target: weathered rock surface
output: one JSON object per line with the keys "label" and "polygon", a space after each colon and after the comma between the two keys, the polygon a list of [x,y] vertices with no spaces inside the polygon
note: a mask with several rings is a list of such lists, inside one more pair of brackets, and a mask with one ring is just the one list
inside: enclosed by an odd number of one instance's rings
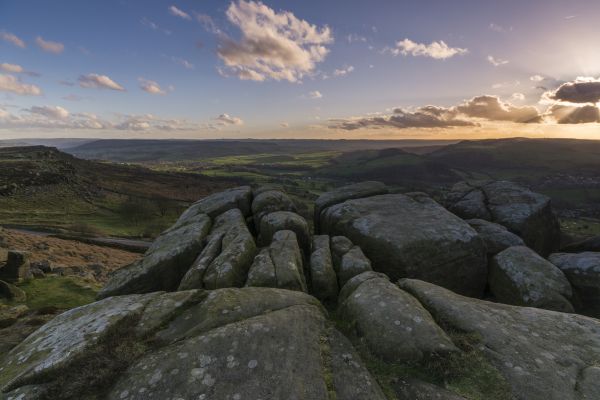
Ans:
{"label": "weathered rock surface", "polygon": [[216,257],[221,253],[222,249],[223,233],[210,234],[205,247],[181,280],[178,290],[185,290],[203,288],[203,281],[207,270]]}
{"label": "weathered rock surface", "polygon": [[31,277],[29,257],[31,255],[27,252],[12,250],[7,251],[6,263],[2,266],[0,264],[0,280],[3,280],[9,283],[14,283]]}
{"label": "weathered rock surface", "polygon": [[252,189],[248,186],[242,186],[213,194],[198,201],[186,210],[180,217],[176,223],[175,226],[183,223],[193,217],[201,214],[205,214],[212,218],[214,218],[228,210],[236,208],[240,210],[244,216],[249,216],[251,212],[252,194]]}
{"label": "weathered rock surface", "polygon": [[474,229],[475,229],[484,241],[487,249],[488,255],[494,255],[512,246],[525,246],[525,244],[521,238],[507,230],[504,226],[481,219],[473,219],[465,221]]}
{"label": "weathered rock surface", "polygon": [[367,181],[340,187],[320,195],[315,202],[314,209],[314,216],[315,232],[320,233],[319,227],[322,211],[331,206],[337,204],[342,203],[347,200],[367,197],[389,193],[386,185],[380,182],[372,181]]}
{"label": "weathered rock surface", "polygon": [[277,277],[275,267],[270,255],[270,248],[263,248],[255,257],[248,273],[248,277],[245,286],[250,287],[277,287]]}
{"label": "weathered rock surface", "polygon": [[332,235],[344,235],[361,248],[372,263],[374,270],[386,273],[393,281],[406,276],[426,280],[468,295],[479,296],[483,293],[487,276],[486,253],[484,242],[468,224],[446,210],[430,198],[421,195],[413,197],[400,194],[387,194],[349,201],[326,208],[321,214],[321,230]]}
{"label": "weathered rock surface", "polygon": [[375,277],[371,273],[367,273],[369,279],[362,280],[359,275],[355,278],[359,283],[351,293],[345,293],[346,299],[340,305],[340,311],[347,322],[354,326],[358,336],[365,341],[370,351],[386,361],[395,362],[417,361],[434,354],[446,354],[453,351],[458,351],[450,339],[436,323],[430,315],[413,296],[402,290],[385,278]]}
{"label": "weathered rock surface", "polygon": [[354,246],[342,256],[338,270],[338,282],[340,287],[344,286],[346,282],[355,276],[368,271],[372,271],[371,261],[365,256],[360,247]]}
{"label": "weathered rock surface", "polygon": [[277,287],[285,289],[307,291],[302,253],[298,245],[298,241],[295,233],[291,231],[283,230],[275,233],[270,246],[270,255],[275,267],[277,282]]}
{"label": "weathered rock surface", "polygon": [[312,291],[317,298],[325,302],[330,302],[336,300],[338,293],[338,284],[336,274],[334,270],[330,246],[330,238],[326,235],[318,235],[313,237],[313,251],[310,257],[310,271]]}
{"label": "weathered rock surface", "polygon": [[498,223],[506,227],[512,232],[520,236],[527,245],[542,255],[545,256],[558,249],[560,245],[560,225],[552,210],[549,197],[529,190],[514,183],[506,181],[496,181],[488,183],[470,184],[462,182],[455,185],[447,197],[446,204],[450,211],[466,219],[480,218]]}
{"label": "weathered rock surface", "polygon": [[566,312],[573,312],[573,308],[569,300],[572,295],[571,287],[561,270],[548,261],[542,258],[532,250],[523,246],[515,246],[507,249],[494,256],[490,262],[489,283],[491,291],[499,302],[516,305],[534,307]]}
{"label": "weathered rock surface", "polygon": [[1,280],[0,281],[0,299],[5,299],[10,301],[23,302],[26,300],[26,294],[23,290],[16,286]]}
{"label": "weathered rock surface", "polygon": [[256,226],[260,228],[260,220],[267,214],[278,211],[284,211],[297,212],[297,209],[293,201],[284,192],[277,190],[267,190],[257,193],[255,191],[255,196],[252,202],[252,212]]}
{"label": "weathered rock surface", "polygon": [[[109,368],[111,360],[102,360],[104,368],[93,369],[90,373],[103,374],[104,384],[93,396],[109,399],[259,399],[304,399],[327,400],[332,396],[340,400],[363,398],[382,400],[386,398],[346,338],[331,326],[317,300],[303,293],[271,288],[229,288],[210,292],[199,290],[114,297],[64,313],[37,331],[9,354],[0,371],[0,383],[8,398],[39,399],[58,394],[63,397],[83,398],[89,389],[85,374],[90,372],[77,367],[82,362],[93,368],[98,346],[120,325],[119,336],[123,342],[136,338],[147,338],[145,350],[127,362],[123,372],[117,374]],[[64,379],[52,380],[59,375]]]}
{"label": "weathered rock surface", "polygon": [[98,298],[105,298],[110,296],[137,293],[146,293],[161,290],[173,291],[179,286],[181,280],[203,248],[205,239],[209,232],[211,225],[211,219],[206,215],[200,214],[181,220],[173,227],[164,232],[155,240],[142,259],[128,266],[114,272],[107,284],[98,294]]}
{"label": "weathered rock surface", "polygon": [[[583,390],[592,393],[597,392],[597,381],[592,384],[589,378],[581,373],[591,367],[595,367],[600,356],[600,321],[582,316],[526,307],[519,307],[500,304],[464,297],[445,289],[423,281],[406,279],[399,282],[400,287],[415,296],[438,321],[443,321],[446,326],[459,331],[477,334],[480,338],[483,353],[505,378],[511,387],[513,397],[518,400],[576,400],[583,399]],[[582,389],[583,385],[591,385],[592,388]]]}
{"label": "weathered rock surface", "polygon": [[248,271],[256,253],[256,245],[253,237],[248,229],[242,212],[238,209],[230,209],[216,218],[211,235],[222,235],[221,246],[221,252],[212,261],[208,266],[203,277],[203,288],[212,289],[231,287],[242,287],[246,281]]}
{"label": "weathered rock surface", "polygon": [[578,312],[593,317],[600,318],[600,253],[596,252],[586,252],[578,254],[564,253],[557,253],[550,255],[549,261],[561,270],[569,281],[573,289],[573,304]]}
{"label": "weathered rock surface", "polygon": [[295,213],[287,211],[277,211],[264,215],[260,220],[258,244],[262,246],[268,246],[271,242],[274,234],[279,231],[284,230],[288,230],[292,231],[296,234],[299,245],[306,254],[310,254],[311,239],[307,221],[302,217]]}
{"label": "weathered rock surface", "polygon": [[274,236],[270,246],[262,249],[255,258],[248,274],[248,278],[245,286],[252,287],[269,287],[303,291],[307,291],[303,262],[303,258],[297,242],[295,233],[291,231],[278,231]]}

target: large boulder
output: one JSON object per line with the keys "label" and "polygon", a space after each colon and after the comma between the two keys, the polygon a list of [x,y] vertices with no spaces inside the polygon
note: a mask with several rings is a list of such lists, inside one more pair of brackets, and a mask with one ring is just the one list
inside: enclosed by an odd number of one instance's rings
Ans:
{"label": "large boulder", "polygon": [[507,230],[504,226],[495,223],[480,219],[473,219],[465,221],[474,229],[475,229],[484,241],[487,249],[488,255],[494,255],[512,246],[524,246],[525,244],[521,238]]}
{"label": "large boulder", "polygon": [[326,302],[332,302],[337,298],[338,292],[338,286],[337,277],[333,267],[332,257],[330,247],[330,238],[326,235],[318,235],[313,237],[313,250],[310,257],[310,272],[312,292],[319,300]]}
{"label": "large boulder", "polygon": [[[585,397],[581,387],[588,387],[588,393],[593,393],[589,386],[597,387],[597,381],[593,381],[594,372],[589,369],[595,367],[600,356],[600,321],[583,316],[527,307],[519,307],[489,302],[461,296],[443,288],[426,282],[406,279],[400,282],[400,287],[415,296],[428,311],[439,321],[444,321],[444,326],[457,331],[470,333],[478,337],[480,342],[478,346],[486,357],[504,377],[512,389],[512,398],[519,400],[573,400],[590,399],[595,397]],[[581,373],[588,370],[588,374]]]}
{"label": "large boulder", "polygon": [[245,217],[251,215],[252,189],[248,186],[241,186],[216,193],[199,200],[182,213],[175,225],[176,226],[197,215],[201,214],[205,214],[212,218],[214,218],[228,210],[236,208],[240,210]]}
{"label": "large boulder", "polygon": [[136,293],[145,293],[162,290],[172,291],[177,289],[181,280],[203,248],[211,226],[211,220],[206,214],[199,214],[179,222],[174,226],[161,234],[153,243],[141,259],[128,266],[114,272],[105,286],[98,294],[99,299],[111,296]]}
{"label": "large boulder", "polygon": [[0,385],[6,398],[21,399],[68,398],[101,398],[110,400],[157,399],[263,399],[352,400],[358,398],[384,400],[385,396],[347,339],[333,328],[317,300],[301,292],[264,288],[230,288],[207,292],[202,290],[113,297],[63,314],[41,328],[10,352],[0,368]]}
{"label": "large boulder", "polygon": [[252,213],[254,217],[255,226],[260,227],[260,222],[263,217],[271,212],[284,211],[297,212],[297,209],[293,201],[284,192],[277,190],[266,190],[258,193],[257,195],[255,190],[255,196],[252,202]]}
{"label": "large boulder", "polygon": [[569,281],[573,289],[573,304],[578,312],[593,317],[600,318],[600,252],[585,252],[580,254],[562,253],[557,253],[550,255],[549,261],[561,270]]}
{"label": "large boulder", "polygon": [[393,280],[405,277],[418,278],[438,284],[458,292],[473,296],[481,296],[486,283],[487,273],[485,244],[473,229],[464,221],[446,210],[429,197],[421,194],[408,195],[396,194],[388,194],[347,201],[327,208],[321,214],[321,230],[332,235],[343,235],[359,246],[372,263],[374,270],[386,273]]}
{"label": "large boulder", "polygon": [[221,252],[212,261],[208,266],[203,276],[203,288],[212,289],[231,287],[239,287],[243,286],[247,278],[247,274],[256,253],[256,245],[253,237],[247,227],[244,216],[238,208],[229,210],[215,218],[215,226],[211,235],[222,235],[221,246]]}
{"label": "large boulder", "polygon": [[536,193],[514,183],[506,181],[494,181],[486,183],[471,184],[464,182],[456,184],[446,198],[446,206],[454,213],[465,219],[483,219],[498,223],[506,227],[512,232],[520,236],[528,246],[542,255],[546,256],[559,248],[561,235],[559,222],[552,210],[550,198],[544,195]]}
{"label": "large boulder", "polygon": [[16,286],[7,282],[0,280],[0,299],[4,299],[9,301],[22,302],[26,301],[26,294],[23,290]]}
{"label": "large boulder", "polygon": [[285,289],[307,291],[303,258],[298,242],[296,234],[292,231],[286,230],[275,232],[269,250],[275,269],[277,283],[277,287]]}
{"label": "large boulder", "polygon": [[366,181],[358,183],[340,187],[324,193],[319,196],[315,201],[314,208],[314,216],[315,232],[320,233],[319,226],[322,211],[333,205],[341,203],[347,200],[367,197],[389,193],[386,185],[380,182],[372,181]]}
{"label": "large boulder", "polygon": [[340,305],[340,312],[346,322],[351,325],[373,354],[387,361],[399,363],[410,361],[417,361],[433,355],[441,355],[458,350],[447,335],[434,321],[432,317],[413,296],[402,290],[385,278],[375,276],[367,271],[368,279],[362,279],[359,275],[355,278],[359,284],[348,283],[355,289],[345,294],[346,298]]}
{"label": "large boulder", "polygon": [[245,286],[250,287],[271,287],[302,291],[307,291],[304,273],[303,260],[301,252],[296,239],[295,233],[291,231],[278,231],[274,236],[270,246],[261,250],[256,256],[248,273],[248,277]]}
{"label": "large boulder", "polygon": [[262,246],[267,246],[270,244],[274,234],[279,231],[284,230],[288,230],[293,231],[296,235],[300,246],[305,253],[310,255],[311,237],[307,221],[302,217],[294,212],[286,211],[276,211],[263,216],[260,221],[258,243]]}
{"label": "large boulder", "polygon": [[515,246],[507,249],[494,256],[490,262],[489,283],[491,291],[499,302],[516,305],[542,308],[565,312],[574,312],[573,308],[569,300],[572,295],[571,287],[564,274],[558,268],[548,261],[542,258],[532,250],[524,246]]}
{"label": "large boulder", "polygon": [[371,261],[366,257],[359,246],[354,246],[341,257],[340,264],[337,273],[339,287],[343,287],[346,283],[349,280],[355,276],[368,271],[372,271]]}
{"label": "large boulder", "polygon": [[9,250],[7,253],[6,262],[2,267],[0,264],[0,279],[10,283],[15,283],[27,279],[31,277],[30,263],[29,261],[30,253],[23,251]]}

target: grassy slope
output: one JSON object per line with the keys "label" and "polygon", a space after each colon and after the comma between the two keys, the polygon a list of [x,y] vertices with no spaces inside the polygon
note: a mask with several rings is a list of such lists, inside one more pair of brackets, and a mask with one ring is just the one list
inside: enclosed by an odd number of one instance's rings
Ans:
{"label": "grassy slope", "polygon": [[52,227],[70,230],[82,230],[104,235],[132,236],[155,235],[171,223],[188,204],[211,193],[235,185],[235,183],[193,174],[153,171],[139,166],[110,164],[81,160],[49,148],[30,147],[0,149],[0,220],[5,224]]}

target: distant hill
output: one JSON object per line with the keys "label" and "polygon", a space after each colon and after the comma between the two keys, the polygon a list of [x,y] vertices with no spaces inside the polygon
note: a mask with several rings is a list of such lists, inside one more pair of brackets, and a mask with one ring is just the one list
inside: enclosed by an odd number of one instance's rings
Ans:
{"label": "distant hill", "polygon": [[526,168],[532,168],[538,170],[557,171],[574,170],[572,169],[597,171],[600,166],[600,141],[569,139],[543,139],[514,138],[505,139],[466,141],[448,145],[429,154],[428,159],[435,160],[455,168],[462,168],[468,170],[483,169],[487,171],[504,170],[518,170]]}
{"label": "distant hill", "polygon": [[380,150],[365,150],[346,153],[332,159],[329,165],[318,170],[318,174],[324,176],[342,178],[346,180],[379,180],[391,184],[396,184],[416,188],[438,184],[457,182],[461,177],[445,165],[434,160],[429,160],[425,155],[413,154],[403,150],[393,148]]}
{"label": "distant hill", "polygon": [[180,211],[182,207],[208,194],[235,185],[235,181],[211,178],[197,174],[153,171],[139,166],[119,165],[79,159],[56,149],[42,146],[0,148],[0,221],[5,224],[31,225],[47,227],[72,228],[77,225],[88,225],[109,234],[129,235],[142,233],[146,229],[152,234],[163,227],[157,226],[150,228],[149,224],[166,222]]}
{"label": "distant hill", "polygon": [[364,140],[260,140],[249,139],[245,140],[100,140],[86,143],[67,149],[69,153],[81,158],[115,161],[120,162],[150,162],[198,160],[204,158],[266,154],[277,155],[332,151],[346,152],[359,150],[393,148],[416,147],[454,143],[457,141],[394,140],[386,141]]}

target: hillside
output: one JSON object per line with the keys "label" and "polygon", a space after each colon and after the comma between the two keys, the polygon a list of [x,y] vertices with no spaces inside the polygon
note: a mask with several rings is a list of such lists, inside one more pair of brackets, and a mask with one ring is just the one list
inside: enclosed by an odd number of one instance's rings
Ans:
{"label": "hillside", "polygon": [[40,146],[0,148],[0,219],[3,224],[11,224],[57,228],[94,233],[125,235],[156,234],[177,215],[180,209],[198,198],[232,185],[227,181],[194,174],[154,171],[138,166],[109,164],[78,159],[57,149]]}
{"label": "hillside", "polygon": [[97,159],[124,162],[192,161],[209,158],[263,154],[278,155],[334,151],[343,152],[365,149],[376,149],[431,145],[454,143],[455,141],[392,140],[388,141],[358,140],[261,140],[246,139],[248,140],[100,140],[82,144],[65,150],[78,157],[88,159]]}

